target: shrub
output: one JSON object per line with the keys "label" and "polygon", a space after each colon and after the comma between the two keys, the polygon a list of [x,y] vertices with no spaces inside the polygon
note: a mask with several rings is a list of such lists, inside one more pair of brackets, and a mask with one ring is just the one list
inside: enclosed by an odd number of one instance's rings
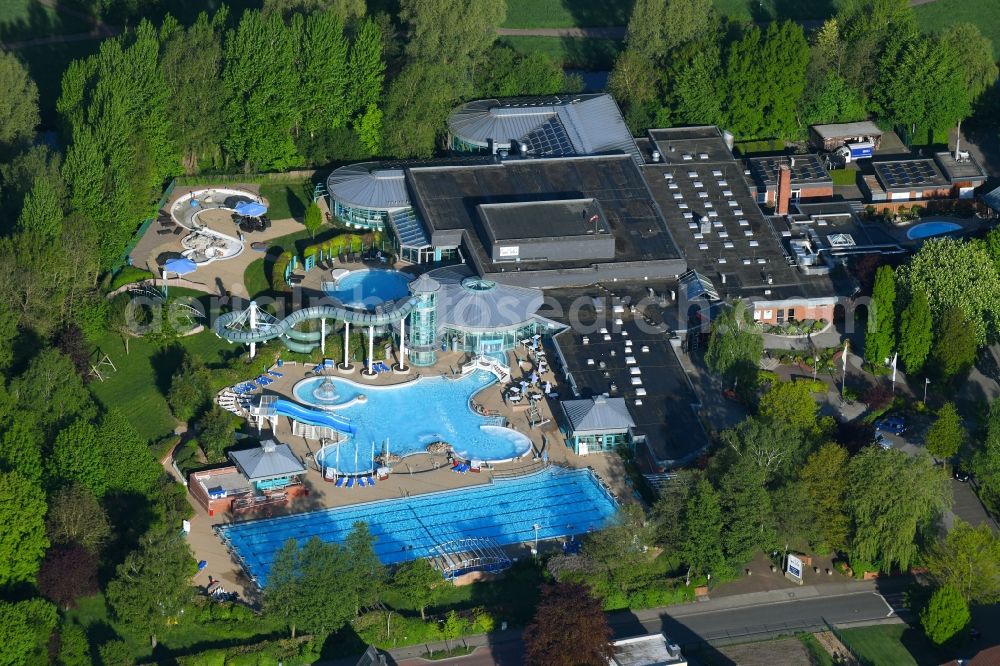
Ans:
{"label": "shrub", "polygon": [[862,401],[866,403],[871,410],[876,411],[884,408],[888,406],[892,403],[894,396],[890,386],[885,383],[880,381],[867,388],[863,394]]}
{"label": "shrub", "polygon": [[117,273],[113,277],[109,285],[109,291],[113,291],[127,284],[130,284],[154,278],[155,276],[147,270],[133,266],[125,266]]}
{"label": "shrub", "polygon": [[945,585],[934,592],[928,604],[920,613],[920,621],[928,638],[936,644],[940,645],[952,639],[967,625],[971,618],[968,605],[957,588],[951,585]]}
{"label": "shrub", "polygon": [[287,267],[291,262],[294,255],[289,251],[284,251],[277,259],[273,265],[272,270],[272,285],[275,290],[282,291],[288,290],[289,286],[285,278],[285,271]]}

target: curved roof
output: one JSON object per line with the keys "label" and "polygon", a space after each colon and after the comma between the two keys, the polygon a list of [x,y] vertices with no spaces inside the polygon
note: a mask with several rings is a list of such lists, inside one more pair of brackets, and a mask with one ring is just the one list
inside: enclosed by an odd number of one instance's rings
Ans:
{"label": "curved roof", "polygon": [[527,143],[529,155],[545,156],[587,155],[618,152],[630,153],[638,162],[642,159],[629,130],[613,97],[607,94],[568,95],[537,98],[489,99],[470,102],[455,109],[447,120],[449,132],[469,142],[484,144],[491,140],[500,144],[514,139]]}
{"label": "curved roof", "polygon": [[502,284],[479,278],[466,265],[445,267],[432,271],[424,276],[439,283],[437,315],[438,326],[454,328],[470,331],[491,331],[514,327],[530,322],[543,304],[544,296],[541,290]]}
{"label": "curved roof", "polygon": [[403,170],[397,169],[379,168],[378,163],[370,162],[343,166],[333,171],[327,179],[327,190],[334,199],[343,204],[355,207],[385,210],[409,207],[410,203]]}

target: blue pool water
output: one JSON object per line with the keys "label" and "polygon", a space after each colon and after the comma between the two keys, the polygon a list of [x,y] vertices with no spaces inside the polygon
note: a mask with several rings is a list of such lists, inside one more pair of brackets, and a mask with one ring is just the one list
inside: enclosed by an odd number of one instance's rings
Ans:
{"label": "blue pool water", "polygon": [[[497,419],[479,415],[470,408],[470,398],[497,379],[486,371],[476,371],[460,378],[424,377],[398,386],[370,386],[335,377],[317,377],[300,381],[293,389],[294,397],[303,404],[317,405],[348,421],[355,432],[346,441],[323,449],[318,455],[318,463],[328,467],[333,467],[344,473],[372,471],[372,443],[377,455],[387,440],[389,452],[402,456],[425,451],[429,443],[447,441],[461,458],[472,460],[501,461],[519,457],[531,449],[531,441],[526,435],[511,429],[497,426]],[[316,401],[313,393],[320,383],[333,382],[336,396],[333,400]],[[361,394],[365,396],[364,403],[356,400]]]}
{"label": "blue pool water", "polygon": [[340,301],[350,307],[371,309],[387,301],[394,301],[409,295],[408,283],[413,279],[410,275],[399,271],[383,269],[364,269],[351,272],[336,281],[333,288],[326,291],[327,295]]}
{"label": "blue pool water", "polygon": [[374,550],[384,564],[390,564],[426,556],[433,545],[461,538],[491,538],[503,545],[532,541],[535,533],[532,525],[539,524],[538,539],[545,539],[581,534],[605,526],[616,512],[616,505],[587,470],[572,470],[550,467],[536,474],[509,480],[497,480],[488,485],[343,507],[220,526],[218,531],[242,560],[250,575],[263,586],[275,554],[290,537],[302,544],[315,535],[326,542],[342,543],[356,521],[365,521],[375,539]]}
{"label": "blue pool water", "polygon": [[907,238],[911,240],[922,239],[937,236],[962,229],[961,225],[948,221],[939,220],[921,223],[908,230],[907,234]]}

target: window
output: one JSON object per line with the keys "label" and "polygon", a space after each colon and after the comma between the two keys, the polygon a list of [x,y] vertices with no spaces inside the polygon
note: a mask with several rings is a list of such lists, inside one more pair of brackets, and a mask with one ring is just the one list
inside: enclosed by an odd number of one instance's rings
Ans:
{"label": "window", "polygon": [[767,320],[771,319],[773,315],[773,311],[771,310],[767,310],[767,309],[763,311],[763,319]]}
{"label": "window", "polygon": [[777,316],[776,320],[778,324],[783,324],[785,320],[785,313],[784,309],[778,309],[777,312]]}
{"label": "window", "polygon": [[801,195],[801,189],[792,189],[791,192],[791,200],[793,201],[797,201],[800,199]]}
{"label": "window", "polygon": [[794,308],[789,308],[787,311],[787,317],[789,322],[794,321],[795,319],[795,312]]}

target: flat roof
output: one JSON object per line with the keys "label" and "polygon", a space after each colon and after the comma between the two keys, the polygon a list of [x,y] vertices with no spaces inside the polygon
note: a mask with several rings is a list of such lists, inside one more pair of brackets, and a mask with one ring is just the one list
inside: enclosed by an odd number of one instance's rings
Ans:
{"label": "flat roof", "polygon": [[594,199],[575,199],[575,200],[497,204],[480,204],[479,209],[485,223],[495,239],[503,241],[586,236],[593,237],[610,232],[599,203]]}
{"label": "flat roof", "polygon": [[647,134],[660,153],[661,162],[668,164],[680,164],[713,163],[733,160],[733,156],[719,128],[715,126],[686,127],[650,129]]}
{"label": "flat roof", "polygon": [[[414,202],[436,245],[444,245],[441,238],[468,238],[478,263],[487,272],[499,272],[506,267],[494,263],[485,249],[476,227],[477,207],[483,204],[559,201],[570,199],[594,199],[599,202],[609,228],[615,239],[615,258],[603,261],[590,259],[534,262],[547,268],[589,267],[596,263],[633,262],[681,259],[681,254],[667,230],[662,217],[633,159],[627,155],[541,159],[513,159],[487,165],[415,168],[407,171]],[[530,271],[532,262],[521,262],[523,268]]]}
{"label": "flat roof", "polygon": [[813,125],[812,128],[819,136],[825,139],[848,138],[860,136],[881,136],[884,132],[874,123],[870,121],[857,121],[859,122],[819,125]]}
{"label": "flat roof", "polygon": [[959,181],[963,181],[978,180],[985,181],[986,177],[986,173],[976,159],[970,155],[960,160],[956,160],[954,154],[948,151],[935,153],[935,158],[946,177],[952,182]]}
{"label": "flat roof", "polygon": [[759,184],[768,187],[777,186],[779,165],[786,164],[791,168],[791,183],[803,185],[810,184],[832,184],[832,179],[818,155],[812,154],[801,155],[754,157],[747,160],[754,178]]}
{"label": "flat roof", "polygon": [[914,187],[926,188],[931,187],[944,187],[950,185],[949,181],[944,177],[934,160],[926,158],[909,159],[873,162],[872,166],[882,186],[888,191],[895,191],[908,189]]}
{"label": "flat roof", "polygon": [[613,647],[614,655],[611,660],[615,666],[685,666],[687,662],[678,646],[669,644],[664,634],[653,634],[615,641]]}

